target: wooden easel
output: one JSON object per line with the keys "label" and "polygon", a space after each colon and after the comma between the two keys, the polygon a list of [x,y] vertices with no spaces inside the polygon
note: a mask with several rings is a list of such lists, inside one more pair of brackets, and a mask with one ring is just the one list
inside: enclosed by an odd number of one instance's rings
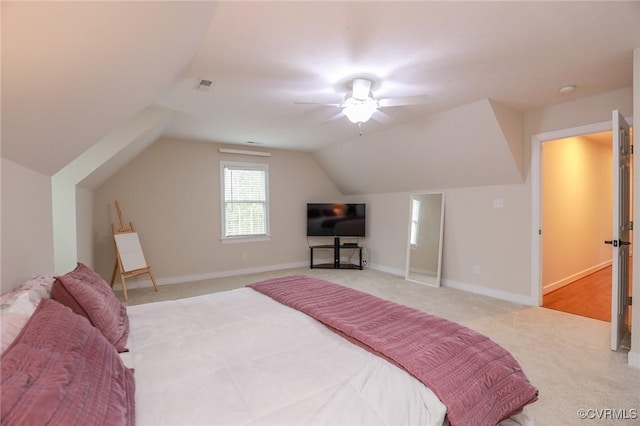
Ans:
{"label": "wooden easel", "polygon": [[119,203],[116,199],[115,204],[120,224],[119,230],[112,222],[112,230],[116,247],[116,260],[113,271],[110,284],[113,289],[116,275],[119,269],[122,288],[123,286],[124,302],[128,301],[127,289],[125,279],[144,274],[149,274],[156,292],[159,291],[155,278],[149,265],[142,251],[137,233],[132,223],[130,221],[128,229],[125,224]]}

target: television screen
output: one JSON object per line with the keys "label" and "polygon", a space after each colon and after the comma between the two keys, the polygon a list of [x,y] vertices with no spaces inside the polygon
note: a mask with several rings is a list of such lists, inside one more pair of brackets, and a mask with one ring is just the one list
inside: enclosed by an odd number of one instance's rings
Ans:
{"label": "television screen", "polygon": [[307,236],[359,237],[365,237],[365,204],[361,203],[309,203],[307,206]]}

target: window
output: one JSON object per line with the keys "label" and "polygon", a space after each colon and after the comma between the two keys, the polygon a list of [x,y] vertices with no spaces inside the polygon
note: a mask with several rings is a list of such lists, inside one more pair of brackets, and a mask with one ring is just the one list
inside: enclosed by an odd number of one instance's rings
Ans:
{"label": "window", "polygon": [[410,245],[413,247],[417,247],[418,238],[418,232],[420,213],[420,209],[421,205],[420,200],[412,199],[411,218],[410,241]]}
{"label": "window", "polygon": [[229,239],[247,237],[265,237],[269,235],[268,216],[268,164],[227,162],[221,161],[222,239]]}

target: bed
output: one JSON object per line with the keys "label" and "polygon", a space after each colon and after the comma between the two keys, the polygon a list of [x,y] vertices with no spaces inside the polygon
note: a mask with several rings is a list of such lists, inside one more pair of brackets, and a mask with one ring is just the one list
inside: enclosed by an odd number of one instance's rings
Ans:
{"label": "bed", "polygon": [[[244,288],[190,298],[128,307],[124,311],[114,304],[105,310],[107,293],[95,294],[97,275],[79,263],[73,279],[63,278],[54,285],[53,300],[42,301],[20,336],[2,355],[2,424],[35,423],[24,406],[37,407],[42,388],[51,389],[52,381],[63,397],[43,414],[48,421],[63,412],[71,425],[89,417],[103,424],[173,425],[415,425],[531,424],[522,407],[536,400],[537,392],[510,354],[483,335],[442,319],[343,286],[305,276],[290,276],[256,283]],[[45,351],[50,378],[25,379],[24,360],[30,358],[32,346],[44,340],[48,351],[55,346],[55,357]],[[60,379],[60,371],[79,370],[72,378]],[[91,362],[79,362],[78,347]],[[91,317],[88,321],[77,311],[80,307]],[[76,403],[81,397],[90,402]],[[96,379],[101,389],[95,392]],[[85,395],[99,393],[94,399]]]}
{"label": "bed", "polygon": [[[483,424],[494,416],[511,417],[537,397],[537,391],[528,382],[516,363],[508,353],[485,337],[447,321],[328,282],[305,276],[290,276],[257,283],[247,288],[181,300],[129,307],[131,363],[136,370],[138,423],[146,425],[199,424],[333,424],[440,425],[448,421],[447,408],[437,395],[416,377],[421,377],[420,368],[439,369],[438,377],[429,379],[442,388],[450,385],[470,389],[477,383],[481,392],[510,393],[507,397],[489,398],[473,390],[466,393],[439,391],[444,397],[467,399],[469,406],[460,406],[456,424]],[[420,356],[402,356],[405,352],[431,351],[431,359],[447,356],[412,342],[422,325],[417,317],[440,324],[445,336],[452,336],[457,332],[451,326],[480,338],[482,365],[470,369],[472,352],[465,353],[454,344],[452,362],[462,363],[443,370],[439,363],[421,364]],[[382,348],[374,342],[364,342],[369,334],[379,341],[381,334],[402,334],[404,329],[406,340]],[[394,325],[406,320],[406,314],[415,315],[410,321],[417,326],[393,330]],[[379,328],[378,332],[359,335],[357,331],[371,326],[374,322]],[[510,366],[507,372],[487,368],[492,362]],[[494,403],[495,412],[476,407]],[[521,416],[511,420],[522,423],[528,420]],[[486,355],[498,347],[499,354]],[[382,323],[373,317],[390,319]],[[159,375],[157,371],[171,371],[166,375]]]}

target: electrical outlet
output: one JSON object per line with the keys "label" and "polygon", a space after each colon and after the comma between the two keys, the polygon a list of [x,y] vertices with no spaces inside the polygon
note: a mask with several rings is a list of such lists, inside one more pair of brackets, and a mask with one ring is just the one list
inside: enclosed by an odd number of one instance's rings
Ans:
{"label": "electrical outlet", "polygon": [[504,206],[504,202],[502,198],[497,198],[493,200],[493,207],[496,208],[503,208]]}
{"label": "electrical outlet", "polygon": [[247,253],[242,253],[242,259],[243,261],[247,261],[248,257]]}
{"label": "electrical outlet", "polygon": [[368,265],[368,261],[367,260],[363,260],[363,262],[362,260],[363,266],[367,266]]}
{"label": "electrical outlet", "polygon": [[474,265],[474,272],[475,274],[479,274],[480,272],[480,266],[478,265]]}

